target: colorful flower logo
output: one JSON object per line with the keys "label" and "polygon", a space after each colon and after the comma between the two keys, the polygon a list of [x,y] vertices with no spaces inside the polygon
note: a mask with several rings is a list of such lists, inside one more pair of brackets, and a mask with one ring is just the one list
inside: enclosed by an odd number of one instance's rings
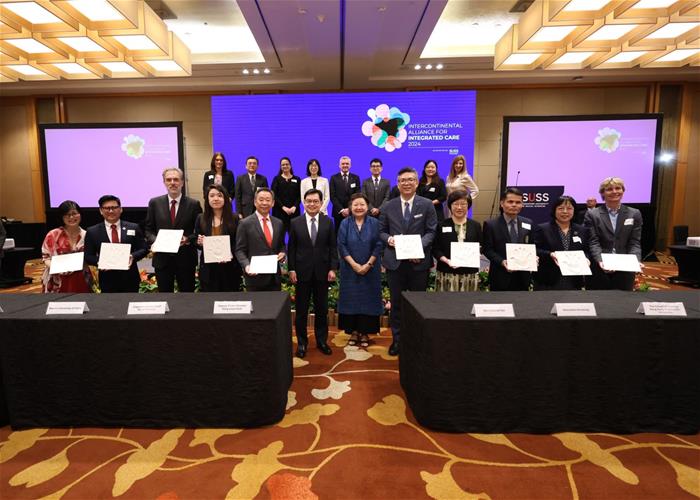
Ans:
{"label": "colorful flower logo", "polygon": [[390,107],[386,104],[382,104],[373,109],[368,109],[367,114],[372,121],[365,121],[361,128],[364,136],[371,137],[372,144],[389,152],[391,152],[401,147],[403,142],[407,140],[407,133],[405,127],[410,121],[410,117],[407,113],[403,113],[396,107]]}
{"label": "colorful flower logo", "polygon": [[128,156],[134,159],[138,159],[142,157],[145,151],[145,140],[142,138],[133,134],[129,134],[123,138],[123,142],[121,146],[121,150],[125,152],[127,156]]}
{"label": "colorful flower logo", "polygon": [[594,140],[595,144],[599,147],[600,150],[608,153],[612,153],[618,149],[621,136],[621,132],[606,126],[605,128],[598,130],[598,136]]}

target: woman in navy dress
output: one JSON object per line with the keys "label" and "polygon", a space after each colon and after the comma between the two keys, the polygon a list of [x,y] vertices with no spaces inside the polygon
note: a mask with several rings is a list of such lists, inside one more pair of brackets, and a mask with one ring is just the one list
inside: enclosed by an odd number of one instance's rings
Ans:
{"label": "woman in navy dress", "polygon": [[300,190],[300,178],[294,175],[290,159],[284,156],[280,161],[280,168],[277,176],[273,177],[271,188],[275,196],[275,204],[272,210],[273,216],[281,219],[284,225],[285,233],[288,233],[291,219],[298,216],[300,212],[300,203],[301,199]]}

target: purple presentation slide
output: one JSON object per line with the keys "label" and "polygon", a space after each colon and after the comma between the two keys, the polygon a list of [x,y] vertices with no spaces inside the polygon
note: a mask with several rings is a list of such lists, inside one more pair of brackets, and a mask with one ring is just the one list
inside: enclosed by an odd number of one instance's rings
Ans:
{"label": "purple presentation slide", "polygon": [[371,158],[380,158],[384,165],[383,176],[395,185],[398,169],[407,166],[414,167],[420,173],[426,160],[437,160],[439,175],[446,178],[453,157],[458,154],[466,156],[469,172],[473,173],[476,91],[443,91],[432,92],[335,93],[233,96],[213,96],[211,100],[214,150],[224,152],[229,167],[237,176],[245,172],[245,157],[252,155],[259,158],[259,171],[271,180],[278,173],[280,157],[287,156],[291,159],[295,174],[304,179],[308,160],[316,157],[320,162],[323,176],[327,178],[338,172],[338,160],[344,154],[352,159],[351,171],[363,180],[370,176],[369,165]]}
{"label": "purple presentation slide", "polygon": [[45,139],[50,207],[56,207],[63,201],[69,199],[75,201],[82,207],[97,207],[99,197],[105,194],[113,194],[119,197],[124,207],[146,207],[150,198],[166,192],[162,182],[162,169],[179,165],[178,126],[150,127],[134,127],[121,128],[45,128]]}
{"label": "purple presentation slide", "polygon": [[564,193],[573,196],[578,203],[584,203],[587,197],[594,196],[600,201],[598,192],[599,184],[604,178],[613,176],[623,178],[627,190],[622,201],[628,203],[647,203],[651,201],[655,154],[657,119],[645,119],[623,119],[562,121],[533,121],[529,122],[513,121],[509,123],[507,151],[507,185],[534,186],[565,186]]}

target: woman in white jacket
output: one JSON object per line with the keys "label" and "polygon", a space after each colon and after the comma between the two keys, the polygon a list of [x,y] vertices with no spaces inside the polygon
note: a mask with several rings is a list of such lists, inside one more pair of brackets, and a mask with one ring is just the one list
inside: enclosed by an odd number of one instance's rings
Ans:
{"label": "woman in white jacket", "polygon": [[306,174],[307,172],[307,177],[302,180],[300,185],[301,197],[303,199],[305,193],[311,189],[317,189],[323,193],[321,212],[327,216],[327,209],[330,199],[329,183],[327,179],[321,176],[321,170],[320,163],[315,159],[310,159],[307,163]]}

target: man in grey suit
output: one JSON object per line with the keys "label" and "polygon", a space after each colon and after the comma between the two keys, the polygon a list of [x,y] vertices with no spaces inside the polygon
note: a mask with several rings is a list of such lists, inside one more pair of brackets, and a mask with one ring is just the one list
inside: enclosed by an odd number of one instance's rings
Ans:
{"label": "man in grey suit", "polygon": [[[235,255],[245,273],[246,291],[281,291],[281,273],[279,263],[286,258],[284,240],[285,234],[282,221],[276,217],[270,216],[270,211],[274,205],[274,193],[266,187],[262,187],[255,193],[254,202],[256,209],[254,213],[241,221],[236,233]],[[250,261],[253,256],[263,256],[266,255],[277,255],[277,271],[273,274],[258,274],[250,272]]]}
{"label": "man in grey suit", "polygon": [[361,192],[368,198],[370,214],[374,217],[379,217],[383,205],[389,200],[390,184],[388,180],[380,176],[383,168],[382,161],[377,158],[371,160],[370,167],[371,176],[363,181]]}
{"label": "man in grey suit", "polygon": [[627,272],[606,270],[603,265],[601,254],[605,253],[634,254],[641,263],[641,250],[642,218],[640,210],[620,204],[625,190],[624,182],[621,178],[609,177],[601,182],[599,190],[604,205],[588,210],[585,215],[584,222],[585,226],[589,228],[590,255],[597,265],[591,265],[593,274],[590,278],[587,288],[592,289],[615,289],[632,291],[634,286],[635,273]]}
{"label": "man in grey suit", "polygon": [[257,173],[258,165],[258,159],[254,156],[249,156],[246,160],[246,173],[238,176],[235,182],[235,199],[236,209],[240,218],[245,218],[252,214],[255,210],[254,203],[254,196],[258,189],[268,186],[268,182],[266,177]]}
{"label": "man in grey suit", "polygon": [[[415,169],[407,167],[399,170],[398,181],[400,196],[386,202],[380,216],[380,237],[386,246],[384,252],[382,264],[386,269],[392,304],[390,318],[393,340],[389,350],[390,355],[399,355],[400,326],[401,322],[401,291],[423,291],[427,289],[429,271],[432,265],[431,248],[437,227],[437,217],[431,201],[416,195],[418,184],[418,175]],[[420,236],[424,254],[423,259],[397,260],[394,236],[416,234]]]}

